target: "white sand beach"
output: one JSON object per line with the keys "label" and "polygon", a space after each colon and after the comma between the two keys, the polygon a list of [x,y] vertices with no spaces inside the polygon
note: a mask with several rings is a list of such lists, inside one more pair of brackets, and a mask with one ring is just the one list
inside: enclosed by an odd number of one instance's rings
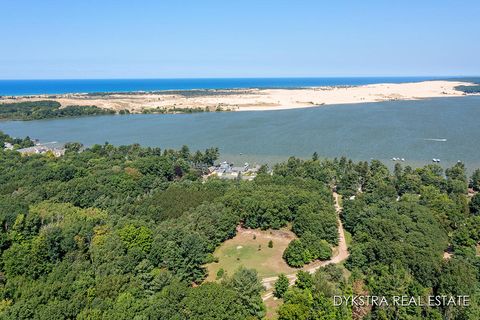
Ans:
{"label": "white sand beach", "polygon": [[194,109],[198,108],[211,110],[252,111],[277,110],[313,107],[325,105],[376,102],[396,100],[415,100],[429,98],[461,96],[465,93],[454,88],[461,85],[474,85],[468,82],[450,81],[425,81],[423,82],[401,83],[389,83],[355,86],[336,86],[290,89],[233,89],[211,90],[169,91],[149,93],[136,92],[129,93],[96,95],[80,94],[42,95],[23,97],[4,97],[0,99],[0,103],[42,100],[54,100],[60,102],[63,107],[74,105],[94,105],[101,108],[117,110],[128,110],[133,113],[140,113],[145,110],[158,108],[168,110]]}

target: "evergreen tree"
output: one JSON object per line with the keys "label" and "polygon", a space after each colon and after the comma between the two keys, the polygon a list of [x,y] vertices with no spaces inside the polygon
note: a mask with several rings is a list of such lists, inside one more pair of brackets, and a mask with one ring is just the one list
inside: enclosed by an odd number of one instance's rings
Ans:
{"label": "evergreen tree", "polygon": [[275,297],[280,298],[282,298],[286,292],[289,286],[289,281],[287,277],[283,272],[282,274],[280,274],[276,282],[275,283],[275,288],[274,293]]}

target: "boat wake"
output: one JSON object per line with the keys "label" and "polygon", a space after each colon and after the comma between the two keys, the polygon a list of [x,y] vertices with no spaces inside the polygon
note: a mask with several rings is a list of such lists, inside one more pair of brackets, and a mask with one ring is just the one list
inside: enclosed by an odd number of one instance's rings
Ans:
{"label": "boat wake", "polygon": [[429,138],[426,138],[423,140],[428,141],[434,141],[441,142],[445,142],[448,140],[446,139]]}

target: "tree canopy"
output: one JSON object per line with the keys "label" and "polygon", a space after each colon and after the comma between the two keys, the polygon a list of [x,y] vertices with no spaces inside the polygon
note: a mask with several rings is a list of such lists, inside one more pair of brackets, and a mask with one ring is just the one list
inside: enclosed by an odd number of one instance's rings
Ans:
{"label": "tree canopy", "polygon": [[106,109],[99,108],[95,106],[69,106],[62,108],[59,102],[48,100],[43,100],[39,101],[30,101],[10,103],[2,103],[0,110],[0,119],[17,120],[35,120],[51,118],[75,117],[82,116],[89,116],[98,115],[115,114],[115,111]]}
{"label": "tree canopy", "polygon": [[[240,268],[234,274],[220,275],[215,283],[205,281],[207,274],[206,264],[216,260],[215,250],[225,241],[235,236],[238,227],[266,229],[290,228],[296,235],[283,254],[287,263],[296,268],[315,260],[326,260],[333,256],[338,242],[338,229],[332,189],[342,196],[343,210],[340,215],[345,228],[351,235],[350,256],[343,266],[329,265],[313,273],[299,272],[294,286],[289,288],[287,276],[281,275],[275,286],[275,295],[284,301],[278,310],[278,319],[427,319],[480,319],[479,296],[480,262],[476,252],[480,237],[479,197],[468,193],[468,187],[474,188],[477,172],[468,180],[465,167],[460,163],[446,170],[437,165],[429,165],[419,168],[396,166],[393,173],[379,161],[356,163],[345,158],[320,160],[316,155],[310,161],[293,158],[274,166],[272,175],[264,168],[253,181],[204,180],[202,174],[218,157],[218,148],[192,152],[186,147],[176,150],[164,150],[136,145],[116,146],[107,143],[84,148],[74,143],[64,156],[56,158],[42,155],[22,156],[16,151],[0,149],[0,319],[261,319],[267,314],[261,295],[265,291],[255,270]],[[341,294],[414,295],[470,295],[471,307],[360,308],[345,306],[334,306],[332,296]],[[20,144],[30,139],[14,139],[1,132],[0,141]]]}

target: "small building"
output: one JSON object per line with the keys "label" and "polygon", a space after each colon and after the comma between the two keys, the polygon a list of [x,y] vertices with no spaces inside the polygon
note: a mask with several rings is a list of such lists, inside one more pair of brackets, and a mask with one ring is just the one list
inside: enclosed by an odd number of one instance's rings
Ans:
{"label": "small building", "polygon": [[30,147],[20,149],[16,150],[23,155],[27,155],[25,156],[36,154],[46,154],[47,152],[51,152],[55,157],[59,157],[64,155],[65,153],[65,148],[63,147],[49,146],[41,144],[37,144],[37,145]]}
{"label": "small building", "polygon": [[228,161],[223,161],[218,165],[209,167],[209,174],[204,177],[214,176],[218,177],[222,179],[236,179],[240,178],[244,180],[253,180],[256,176],[257,171],[259,170],[260,166],[255,166],[252,168],[249,163],[246,163],[242,166],[235,166],[231,163],[226,162]]}
{"label": "small building", "polygon": [[12,144],[8,142],[4,142],[4,150],[13,150],[14,148],[13,144]]}

